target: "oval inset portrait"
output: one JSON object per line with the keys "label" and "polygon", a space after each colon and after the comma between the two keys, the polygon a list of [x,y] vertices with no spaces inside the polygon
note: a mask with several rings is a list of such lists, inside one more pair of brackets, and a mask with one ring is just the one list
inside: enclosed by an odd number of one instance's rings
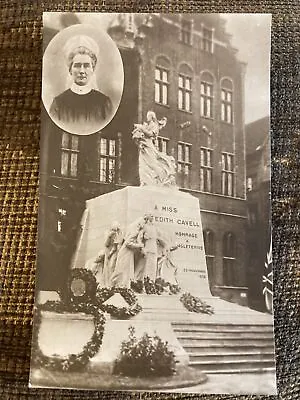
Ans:
{"label": "oval inset portrait", "polygon": [[67,28],[56,34],[47,47],[44,54],[43,62],[42,99],[45,107],[50,117],[58,127],[72,134],[85,135],[91,134],[101,130],[111,121],[119,106],[123,90],[124,80],[124,74],[123,65],[120,53],[115,43],[104,30],[97,29],[90,25],[78,24]]}

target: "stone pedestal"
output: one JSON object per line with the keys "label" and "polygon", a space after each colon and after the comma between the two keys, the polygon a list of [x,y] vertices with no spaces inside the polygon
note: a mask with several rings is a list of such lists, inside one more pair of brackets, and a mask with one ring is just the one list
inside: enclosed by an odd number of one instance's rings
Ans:
{"label": "stone pedestal", "polygon": [[147,186],[143,187],[129,187],[109,193],[87,201],[86,208],[82,222],[83,231],[79,241],[73,262],[73,267],[81,268],[85,266],[89,260],[95,258],[103,249],[105,232],[109,230],[113,222],[117,221],[125,233],[127,227],[133,222],[147,213],[154,214],[154,223],[158,229],[169,236],[173,244],[179,246],[172,254],[172,260],[177,268],[177,278],[182,291],[187,291],[203,299],[211,297],[208,280],[199,203],[198,199],[189,194],[174,189]]}
{"label": "stone pedestal", "polygon": [[[148,186],[144,187],[129,187],[88,200],[82,220],[82,233],[78,243],[73,262],[73,268],[82,268],[87,266],[91,260],[95,259],[99,253],[103,253],[105,234],[116,220],[124,233],[130,224],[147,214],[152,214],[154,218],[154,224],[168,239],[172,246],[178,246],[171,254],[173,264],[177,270],[176,276],[182,293],[189,292],[204,299],[212,299],[209,287],[204,248],[200,208],[198,199],[189,194],[173,189]],[[177,339],[172,327],[172,321],[189,321],[193,316],[184,307],[179,299],[180,295],[152,295],[140,294],[137,298],[144,310],[132,319],[124,321],[108,319],[106,323],[102,346],[100,351],[90,362],[90,368],[97,369],[112,369],[114,361],[119,355],[122,341],[128,339],[129,327],[134,326],[137,338],[146,333],[151,336],[158,335],[162,340],[167,341],[170,349],[174,351],[177,361],[181,364],[189,363],[189,357]],[[44,313],[40,336],[42,350],[47,354],[51,351],[61,355],[79,352],[92,334],[93,330],[91,318],[78,314],[71,316],[60,316],[54,313]],[[56,343],[49,335],[55,333],[60,340]],[[46,342],[51,346],[52,350],[47,347]],[[72,330],[75,336],[72,338]]]}
{"label": "stone pedestal", "polygon": [[[189,357],[179,342],[175,334],[171,325],[171,321],[156,321],[143,319],[119,320],[110,319],[109,315],[106,321],[102,345],[99,351],[90,361],[88,368],[94,371],[108,371],[112,372],[114,363],[120,354],[121,345],[124,340],[128,340],[129,332],[129,327],[134,327],[136,337],[140,338],[146,333],[151,336],[159,336],[163,341],[167,341],[169,349],[173,351],[175,355],[177,363],[181,365],[187,365],[189,361]],[[44,354],[48,356],[53,356],[64,357],[70,354],[77,354],[81,352],[84,346],[91,338],[94,330],[93,317],[82,313],[71,314],[67,313],[62,314],[43,311],[41,317],[41,323],[39,333],[39,345]]]}
{"label": "stone pedestal", "polygon": [[60,357],[64,357],[70,354],[75,354],[80,353],[85,345],[90,339],[94,331],[94,325],[92,316],[80,313],[59,313],[43,311],[41,315],[41,323],[39,333],[39,344],[42,351],[46,356],[58,355]]}

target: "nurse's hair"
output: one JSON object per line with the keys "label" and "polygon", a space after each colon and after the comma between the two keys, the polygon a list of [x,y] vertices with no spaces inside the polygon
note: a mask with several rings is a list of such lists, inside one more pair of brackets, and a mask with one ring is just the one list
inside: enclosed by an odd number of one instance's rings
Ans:
{"label": "nurse's hair", "polygon": [[73,37],[69,39],[64,47],[64,51],[69,71],[70,71],[73,64],[73,60],[76,55],[79,54],[87,55],[91,58],[92,68],[95,69],[97,62],[97,57],[99,50],[97,43],[91,38],[85,35],[79,35]]}

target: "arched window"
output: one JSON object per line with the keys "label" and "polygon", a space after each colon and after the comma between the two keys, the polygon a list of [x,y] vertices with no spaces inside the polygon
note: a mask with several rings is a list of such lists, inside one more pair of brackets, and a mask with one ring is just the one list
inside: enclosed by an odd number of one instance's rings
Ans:
{"label": "arched window", "polygon": [[178,80],[178,109],[184,111],[191,112],[192,110],[192,78],[193,72],[190,67],[186,64],[182,64],[179,69]]}
{"label": "arched window", "polygon": [[167,58],[163,56],[159,56],[156,61],[155,74],[155,102],[159,104],[169,105],[169,96],[170,74],[170,63]]}
{"label": "arched window", "polygon": [[213,232],[208,229],[203,232],[205,251],[206,257],[206,261],[208,273],[209,282],[211,289],[216,284],[216,280],[214,267],[215,259],[215,236]]}
{"label": "arched window", "polygon": [[200,95],[200,111],[201,117],[208,118],[213,118],[213,89],[214,91],[213,82],[213,77],[210,73],[206,72],[205,72],[201,74]]}
{"label": "arched window", "polygon": [[227,78],[223,78],[221,82],[221,120],[224,122],[229,123],[233,123],[233,85],[231,80]]}
{"label": "arched window", "polygon": [[225,286],[235,286],[238,280],[235,269],[236,267],[236,239],[234,234],[230,232],[226,232],[223,237],[223,282]]}

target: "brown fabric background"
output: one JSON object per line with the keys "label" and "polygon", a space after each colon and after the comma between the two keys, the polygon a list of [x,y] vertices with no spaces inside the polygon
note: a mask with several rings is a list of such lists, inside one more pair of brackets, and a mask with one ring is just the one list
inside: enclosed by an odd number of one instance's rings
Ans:
{"label": "brown fabric background", "polygon": [[[280,397],[284,399],[300,399],[299,364],[299,306],[300,302],[299,249],[299,181],[299,72],[299,3],[295,0],[241,0],[163,1],[98,0],[76,1],[0,0],[0,86],[1,90],[0,129],[0,188],[1,208],[0,235],[1,257],[0,332],[0,398],[4,400],[25,399],[125,399],[198,399],[200,395],[132,394],[121,392],[98,392],[27,389],[28,381],[35,268],[37,229],[40,109],[41,65],[41,19],[42,11],[109,11],[218,12],[267,12],[273,14],[272,38],[272,104],[271,123],[273,176],[272,193],[274,241],[275,304],[275,329],[278,385]],[[238,398],[236,396],[226,396],[212,395],[200,397],[210,399]],[[243,399],[255,399],[255,396],[242,396]]]}

